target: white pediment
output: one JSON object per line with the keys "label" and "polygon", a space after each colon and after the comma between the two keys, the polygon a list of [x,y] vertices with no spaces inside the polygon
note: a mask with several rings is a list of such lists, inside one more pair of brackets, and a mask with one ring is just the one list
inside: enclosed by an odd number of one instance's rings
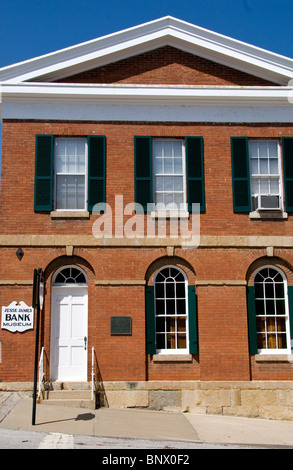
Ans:
{"label": "white pediment", "polygon": [[167,45],[233,68],[275,83],[277,85],[287,85],[289,80],[293,78],[293,60],[288,58],[242,42],[185,22],[172,17],[168,16],[163,18],[83,43],[29,60],[5,67],[0,69],[0,84],[20,84],[24,82],[53,82],[69,76],[140,54]]}

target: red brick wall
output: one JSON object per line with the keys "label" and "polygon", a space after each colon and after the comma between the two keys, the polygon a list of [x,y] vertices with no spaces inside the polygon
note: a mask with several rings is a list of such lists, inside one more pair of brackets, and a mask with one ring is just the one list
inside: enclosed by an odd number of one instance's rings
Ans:
{"label": "red brick wall", "polygon": [[155,85],[159,84],[174,85],[238,85],[243,86],[247,85],[254,86],[274,85],[274,84],[257,77],[248,74],[194,55],[169,46],[166,46],[161,48],[103,66],[59,80],[59,82],[76,83],[118,83],[141,84]]}
{"label": "red brick wall", "polygon": [[17,234],[21,225],[22,234],[74,234],[91,235],[94,216],[89,220],[51,220],[47,213],[34,213],[35,134],[69,135],[73,136],[106,135],[107,141],[106,197],[114,212],[115,194],[123,195],[125,205],[134,201],[134,135],[146,135],[165,137],[203,136],[204,146],[206,213],[201,215],[201,234],[206,235],[259,235],[268,234],[278,236],[281,232],[284,236],[292,234],[293,224],[292,218],[279,222],[250,220],[247,214],[233,214],[230,136],[245,136],[257,138],[278,138],[293,135],[293,126],[268,124],[250,125],[176,124],[140,123],[88,123],[28,122],[4,121],[3,128],[2,172],[0,207],[1,224],[0,233]]}
{"label": "red brick wall", "polygon": [[[151,264],[166,254],[166,248],[73,248],[76,258],[66,257],[65,247],[24,247],[24,257],[20,262],[15,255],[18,246],[1,248],[0,280],[30,280],[35,267],[44,267],[47,277],[45,306],[42,320],[41,339],[49,358],[50,342],[50,304],[51,274],[63,263],[81,263],[89,276],[89,348],[94,345],[102,380],[233,380],[293,380],[292,364],[261,364],[249,359],[248,348],[245,287],[197,286],[198,314],[199,354],[193,357],[193,363],[172,363],[158,364],[146,359],[145,348],[144,286],[124,286],[114,287],[95,285],[97,279],[144,280]],[[201,235],[251,236],[274,235],[292,236],[293,224],[292,219],[275,221],[250,220],[247,214],[233,214],[230,143],[230,136],[269,137],[293,136],[293,127],[288,125],[236,125],[144,123],[103,123],[4,121],[0,210],[0,234],[17,235],[91,235],[93,216],[88,220],[52,220],[48,213],[33,213],[35,140],[35,134],[74,135],[104,134],[107,138],[107,202],[113,206],[114,194],[124,194],[124,204],[134,201],[134,164],[133,151],[135,135],[170,136],[202,135],[204,139],[206,208],[206,213],[201,215]],[[206,280],[245,280],[250,265],[257,259],[267,254],[264,249],[200,248],[195,250],[175,249],[175,255],[186,260],[197,281]],[[2,362],[0,366],[0,381],[32,381],[35,332],[15,333],[0,330],[0,340],[2,344]],[[14,300],[22,300],[29,304],[31,300],[31,287],[0,285],[0,306],[7,305]],[[133,316],[133,333],[131,337],[111,337],[110,332],[110,317],[115,314]],[[289,266],[293,266],[293,253],[291,249],[275,250],[275,256],[286,260]],[[47,361],[47,377],[49,373]]]}

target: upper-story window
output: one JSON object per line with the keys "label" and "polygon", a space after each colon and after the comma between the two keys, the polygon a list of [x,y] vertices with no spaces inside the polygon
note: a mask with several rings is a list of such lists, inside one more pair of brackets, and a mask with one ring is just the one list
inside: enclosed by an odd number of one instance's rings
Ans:
{"label": "upper-story window", "polygon": [[106,194],[106,136],[70,137],[56,137],[52,135],[36,135],[35,185],[34,208],[36,212],[46,212],[62,213],[66,211],[75,211],[79,213],[92,210],[95,204],[105,202]]}
{"label": "upper-story window", "polygon": [[[233,208],[235,213],[249,213],[251,218],[287,218],[289,213],[293,211],[293,137],[282,137],[282,139],[266,139],[242,137],[231,137],[232,176],[233,196]],[[284,186],[284,194],[282,189]]]}
{"label": "upper-story window", "polygon": [[186,210],[186,192],[185,169],[185,148],[184,141],[180,139],[153,139],[153,160],[154,182],[154,201],[157,210],[180,210]]}
{"label": "upper-story window", "polygon": [[265,210],[270,209],[274,210],[283,208],[282,207],[281,174],[280,167],[280,159],[279,142],[276,140],[249,140],[249,152],[250,174],[251,204],[251,210],[253,211],[261,209]]}
{"label": "upper-story window", "polygon": [[187,136],[184,138],[162,138],[147,136],[135,136],[134,140],[135,178],[135,202],[141,206],[144,211],[163,210],[178,210],[183,212],[195,210],[193,205],[199,205],[201,213],[205,211],[204,165],[204,144],[202,136]]}
{"label": "upper-story window", "polygon": [[55,145],[55,210],[85,210],[87,198],[87,142],[85,138],[55,138]]}

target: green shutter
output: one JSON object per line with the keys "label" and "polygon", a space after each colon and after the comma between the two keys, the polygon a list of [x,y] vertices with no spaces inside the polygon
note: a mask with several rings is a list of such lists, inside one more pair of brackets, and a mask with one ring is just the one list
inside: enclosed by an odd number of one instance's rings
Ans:
{"label": "green shutter", "polygon": [[291,347],[291,351],[293,354],[293,286],[288,286],[288,295],[289,313],[289,319],[290,329]]}
{"label": "green shutter", "polygon": [[52,135],[36,135],[35,171],[35,183],[34,206],[34,211],[52,211],[53,197],[53,146],[54,140]]}
{"label": "green shutter", "polygon": [[186,137],[185,141],[186,143],[186,169],[187,191],[187,195],[188,211],[191,212],[192,210],[192,203],[199,203],[201,212],[205,212],[205,199],[204,176],[204,162],[203,141],[203,137]]}
{"label": "green shutter", "polygon": [[88,211],[92,211],[95,204],[100,203],[106,203],[106,136],[88,136]]}
{"label": "green shutter", "polygon": [[153,186],[152,181],[153,177],[152,172],[152,138],[148,136],[135,136],[134,140],[135,166],[135,202],[139,204],[143,207],[144,212],[148,211],[147,210],[147,204],[153,202]]}
{"label": "green shutter", "polygon": [[247,289],[247,302],[248,324],[249,346],[249,353],[252,354],[258,354],[257,341],[256,317],[255,306],[255,290],[254,286],[248,286]]}
{"label": "green shutter", "polygon": [[231,137],[231,146],[232,168],[233,199],[233,204],[234,212],[244,212],[249,213],[251,210],[250,178],[249,167],[248,137]]}
{"label": "green shutter", "polygon": [[283,160],[284,176],[285,198],[285,206],[287,212],[293,212],[293,137],[284,137],[282,140]]}
{"label": "green shutter", "polygon": [[155,321],[155,317],[154,294],[154,286],[146,286],[145,294],[146,316],[146,332],[147,354],[152,354],[150,355],[156,354],[156,340]]}
{"label": "green shutter", "polygon": [[197,298],[195,292],[195,286],[188,286],[188,309],[189,331],[189,350],[190,354],[197,354],[198,350],[198,345],[197,322]]}

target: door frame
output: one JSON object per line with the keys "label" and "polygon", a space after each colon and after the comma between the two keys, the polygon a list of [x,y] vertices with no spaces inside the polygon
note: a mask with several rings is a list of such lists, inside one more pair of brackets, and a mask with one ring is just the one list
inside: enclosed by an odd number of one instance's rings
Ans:
{"label": "door frame", "polygon": [[[87,382],[88,378],[88,288],[87,277],[84,271],[78,266],[71,265],[73,266],[64,266],[56,271],[52,279],[51,296],[51,310],[50,333],[50,380],[61,382]],[[55,313],[56,297],[61,291],[64,291],[64,296],[70,295],[71,291],[72,293],[84,292],[84,305],[85,311],[83,336],[86,336],[87,340],[86,345],[86,352],[84,355],[83,371],[81,377],[78,379],[74,378],[70,379],[61,378],[63,377],[54,378],[56,370],[53,363],[56,345],[54,335],[53,333],[56,326],[56,317]],[[87,282],[83,284],[67,283],[61,284],[55,284],[55,280],[59,272],[69,267],[78,268],[84,275]]]}

